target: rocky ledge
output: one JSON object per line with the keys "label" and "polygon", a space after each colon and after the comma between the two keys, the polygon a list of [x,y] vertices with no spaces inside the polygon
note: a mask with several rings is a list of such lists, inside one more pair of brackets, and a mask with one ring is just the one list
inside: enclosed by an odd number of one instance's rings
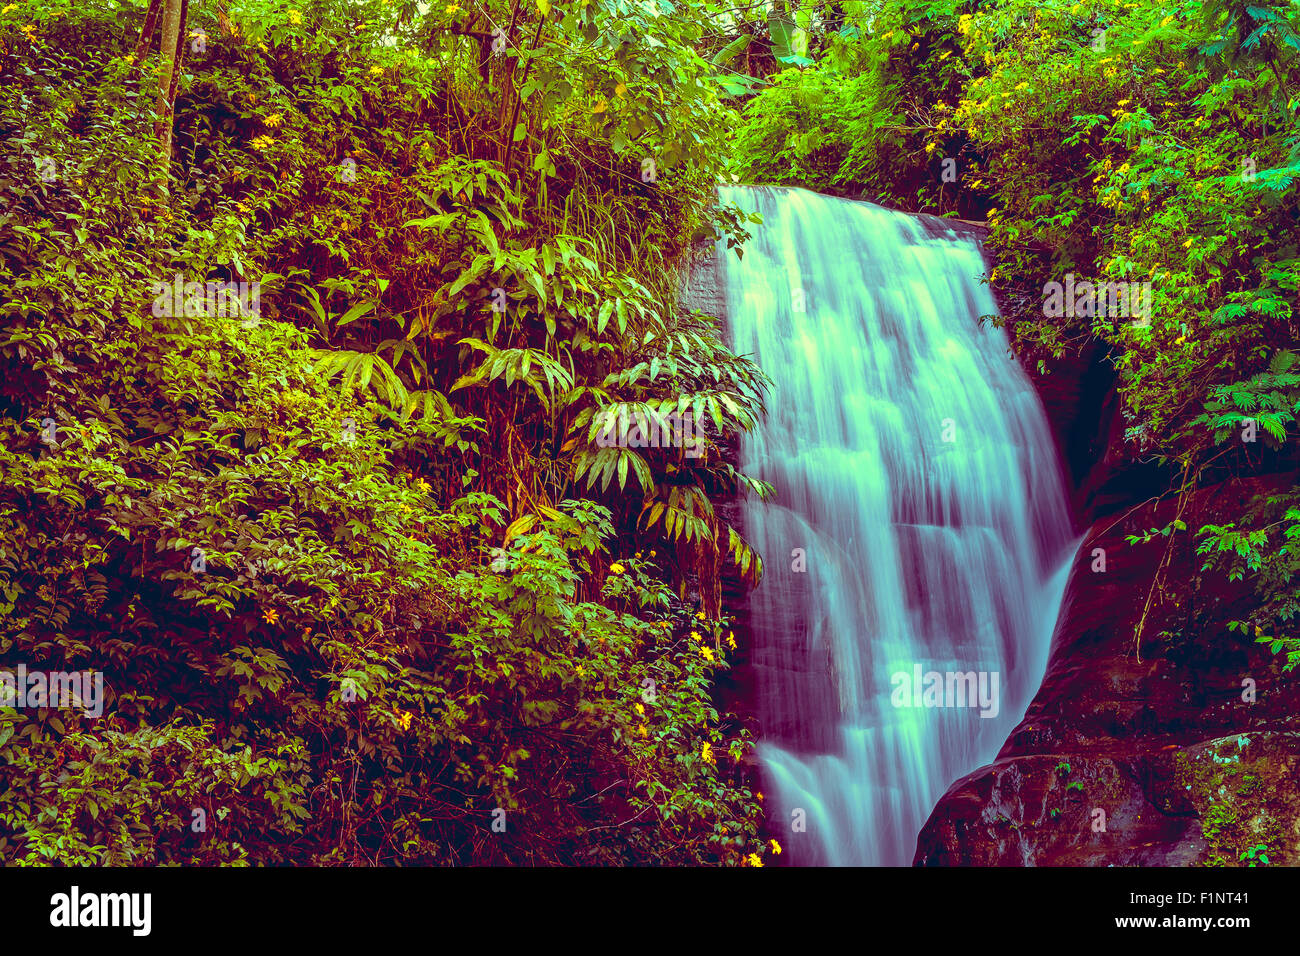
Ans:
{"label": "rocky ledge", "polygon": [[[1117,866],[1246,865],[1264,855],[1270,864],[1300,865],[1300,715],[1295,714],[1300,671],[1284,675],[1281,657],[1226,626],[1250,605],[1251,592],[1204,571],[1189,532],[1131,545],[1125,537],[1167,525],[1174,513],[1174,502],[1168,501],[1097,521],[1081,546],[1068,586],[1042,688],[994,762],[958,780],[938,803],[918,838],[915,865],[1060,865]],[[1216,520],[1252,492],[1277,486],[1277,478],[1219,483],[1194,495],[1182,516],[1191,530]],[[1149,603],[1139,649],[1134,631]]]}

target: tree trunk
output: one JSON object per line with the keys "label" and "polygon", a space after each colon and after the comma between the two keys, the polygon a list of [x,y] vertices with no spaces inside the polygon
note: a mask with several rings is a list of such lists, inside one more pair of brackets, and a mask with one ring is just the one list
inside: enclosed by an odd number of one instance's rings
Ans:
{"label": "tree trunk", "polygon": [[158,77],[158,91],[155,107],[157,117],[155,133],[160,145],[159,154],[164,184],[169,177],[173,126],[172,120],[174,79],[180,68],[180,56],[185,0],[165,0],[160,41],[160,63]]}

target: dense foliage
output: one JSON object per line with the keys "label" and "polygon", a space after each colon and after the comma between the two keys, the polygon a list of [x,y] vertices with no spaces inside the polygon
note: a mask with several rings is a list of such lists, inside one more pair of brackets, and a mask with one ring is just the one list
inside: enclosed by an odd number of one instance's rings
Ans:
{"label": "dense foliage", "polygon": [[[736,646],[719,599],[723,574],[758,576],[760,560],[721,518],[714,502],[769,490],[731,468],[718,449],[761,416],[764,377],[723,345],[713,319],[678,309],[676,269],[693,240],[744,231],[735,211],[714,209],[713,191],[734,83],[707,57],[707,4],[395,2],[110,3],[93,10],[58,0],[28,0],[0,11],[0,475],[0,661],[9,669],[102,673],[107,696],[102,717],[50,706],[0,707],[0,860],[21,863],[750,863],[780,851],[758,837],[762,807],[748,780],[749,730],[716,708],[714,684]],[[704,424],[698,447],[605,447],[600,424],[624,407],[650,421],[685,412]],[[260,312],[235,307],[199,283],[256,282]]]}

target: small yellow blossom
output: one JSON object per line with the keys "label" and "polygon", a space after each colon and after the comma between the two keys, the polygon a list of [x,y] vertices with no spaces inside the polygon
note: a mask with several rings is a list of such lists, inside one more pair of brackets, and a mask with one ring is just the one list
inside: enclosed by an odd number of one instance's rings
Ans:
{"label": "small yellow blossom", "polygon": [[278,622],[278,611],[275,609],[270,609],[263,611],[262,615],[265,622],[269,624],[274,624]]}
{"label": "small yellow blossom", "polygon": [[459,12],[459,6],[455,4],[451,4],[446,7],[445,11],[447,15],[452,15]]}
{"label": "small yellow blossom", "polygon": [[708,742],[704,742],[701,751],[701,758],[708,763],[714,763],[715,759],[712,750],[711,744]]}
{"label": "small yellow blossom", "polygon": [[269,136],[263,135],[254,138],[250,141],[250,145],[254,148],[260,150],[268,149],[275,142],[273,138]]}
{"label": "small yellow blossom", "polygon": [[15,9],[17,5],[13,3],[10,3],[3,7],[3,9],[0,9],[0,14],[6,14]]}
{"label": "small yellow blossom", "polygon": [[404,731],[409,729],[413,715],[409,712],[401,711],[398,716],[398,726]]}
{"label": "small yellow blossom", "polygon": [[737,645],[734,637],[734,633],[729,633],[727,641],[728,644],[733,650],[737,648]]}
{"label": "small yellow blossom", "polygon": [[383,68],[377,65],[371,67],[369,71],[371,75],[379,76],[383,74]]}
{"label": "small yellow blossom", "polygon": [[697,613],[696,618],[703,621],[706,617],[705,612],[702,610]]}
{"label": "small yellow blossom", "polygon": [[761,867],[764,865],[760,856],[756,853],[751,853],[745,858],[748,865],[752,867]]}
{"label": "small yellow blossom", "polygon": [[756,792],[755,796],[757,800],[761,802],[764,798],[763,794],[760,792]]}
{"label": "small yellow blossom", "polygon": [[301,13],[296,10],[290,10],[287,15],[290,23],[294,25],[298,25],[302,24],[303,20]]}
{"label": "small yellow blossom", "polygon": [[714,653],[712,648],[705,646],[701,646],[699,650],[701,655],[707,660],[711,662],[714,660]]}
{"label": "small yellow blossom", "polygon": [[649,557],[652,558],[656,557],[656,551],[652,550],[649,553]]}
{"label": "small yellow blossom", "polygon": [[639,702],[634,706],[639,714],[644,715],[645,711],[644,705]]}
{"label": "small yellow blossom", "polygon": [[641,737],[648,737],[648,731],[644,724],[638,725],[638,732]]}
{"label": "small yellow blossom", "polygon": [[622,574],[625,570],[624,566],[618,563],[612,563],[609,568],[610,573],[616,575]]}
{"label": "small yellow blossom", "polygon": [[267,115],[264,119],[265,124],[270,127],[275,128],[281,124],[282,120],[282,115],[278,112]]}
{"label": "small yellow blossom", "polygon": [[783,852],[781,847],[776,839],[770,839],[769,844],[774,855],[779,855]]}

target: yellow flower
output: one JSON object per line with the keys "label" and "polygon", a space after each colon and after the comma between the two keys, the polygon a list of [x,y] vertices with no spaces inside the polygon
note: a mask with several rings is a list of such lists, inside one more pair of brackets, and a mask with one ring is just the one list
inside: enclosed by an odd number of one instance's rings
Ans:
{"label": "yellow flower", "polygon": [[290,10],[288,13],[289,22],[294,25],[300,25],[303,21],[302,14],[295,10]]}
{"label": "yellow flower", "polygon": [[701,636],[698,631],[692,630],[690,633],[691,639],[697,642],[701,641]]}
{"label": "yellow flower", "polygon": [[705,612],[702,610],[697,613],[696,618],[703,621],[706,617]]}
{"label": "yellow flower", "polygon": [[774,855],[779,855],[782,853],[782,849],[777,840],[773,838],[769,842]]}
{"label": "yellow flower", "polygon": [[745,858],[748,865],[752,867],[761,867],[764,865],[760,856],[756,853],[751,853]]}
{"label": "yellow flower", "polygon": [[409,729],[413,715],[410,712],[402,711],[398,713],[398,726],[404,731]]}
{"label": "yellow flower", "polygon": [[638,732],[641,737],[648,737],[648,731],[644,724],[638,725]]}
{"label": "yellow flower", "polygon": [[733,649],[737,649],[737,645],[734,637],[734,633],[729,633],[727,641],[728,645]]}
{"label": "yellow flower", "polygon": [[278,622],[278,611],[275,609],[270,609],[263,611],[262,615],[265,622],[269,624],[274,624]]}
{"label": "yellow flower", "polygon": [[584,668],[582,664],[578,664],[576,667],[576,672],[578,676],[584,676]]}
{"label": "yellow flower", "polygon": [[416,487],[422,492],[427,493],[431,487],[427,481],[422,477],[419,477],[415,483]]}
{"label": "yellow flower", "polygon": [[0,9],[0,14],[6,14],[15,9],[17,5],[12,3],[10,3],[3,7],[3,9]]}
{"label": "yellow flower", "polygon": [[652,550],[649,553],[649,557],[652,558],[656,557],[656,551]]}
{"label": "yellow flower", "polygon": [[932,153],[936,147],[936,144],[933,142],[928,142],[925,146],[925,152],[928,154]]}
{"label": "yellow flower", "polygon": [[624,573],[625,569],[620,563],[612,563],[609,568],[610,573],[617,575]]}
{"label": "yellow flower", "polygon": [[383,74],[383,68],[377,65],[371,67],[369,71],[371,75],[379,76]]}
{"label": "yellow flower", "polygon": [[279,112],[264,116],[264,121],[268,127],[277,128],[282,122],[282,116]]}
{"label": "yellow flower", "polygon": [[1184,249],[1190,248],[1194,243],[1194,239],[1188,239],[1183,245]]}
{"label": "yellow flower", "polygon": [[638,702],[635,706],[636,710],[637,710],[638,714],[644,715],[645,709],[642,703]]}
{"label": "yellow flower", "polygon": [[1121,107],[1129,104],[1132,101],[1129,99],[1125,99],[1117,102],[1117,106]]}
{"label": "yellow flower", "polygon": [[757,800],[761,802],[764,798],[763,794],[760,792],[756,792],[755,796]]}
{"label": "yellow flower", "polygon": [[700,654],[708,661],[712,662],[714,659],[714,653],[712,649],[706,646],[700,646]]}
{"label": "yellow flower", "polygon": [[451,15],[459,12],[459,8],[457,4],[452,4],[447,6],[445,11],[447,15]]}
{"label": "yellow flower", "polygon": [[704,741],[701,751],[701,756],[704,761],[708,763],[714,763],[715,761],[710,743]]}
{"label": "yellow flower", "polygon": [[254,138],[250,143],[255,149],[264,150],[270,147],[275,142],[272,137],[263,135]]}

